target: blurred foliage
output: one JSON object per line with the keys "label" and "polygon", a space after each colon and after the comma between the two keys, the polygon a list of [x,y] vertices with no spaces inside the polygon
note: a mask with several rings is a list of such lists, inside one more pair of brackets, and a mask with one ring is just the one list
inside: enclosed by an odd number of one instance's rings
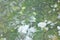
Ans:
{"label": "blurred foliage", "polygon": [[[17,28],[18,30],[17,26],[19,25],[23,25],[21,23],[22,20],[25,20],[25,23],[28,24],[31,22],[29,21],[31,16],[34,16],[36,18],[36,22],[32,22],[34,23],[30,26],[35,26],[36,28],[37,29],[41,31],[39,31],[35,33],[34,34],[33,40],[56,40],[60,40],[60,36],[58,34],[57,26],[60,26],[60,19],[57,18],[58,14],[60,14],[60,2],[57,1],[59,0],[0,0],[0,40],[4,40],[5,37],[6,39],[7,40],[20,40],[19,37],[20,33],[19,35]],[[55,27],[51,29],[52,28],[48,28],[50,29],[48,31],[42,30],[44,31],[40,30],[39,27],[36,25],[40,22],[45,20],[51,20],[53,22],[57,22],[57,24],[53,26]],[[48,36],[49,35],[53,35],[57,36],[52,39],[49,39]],[[59,5],[58,6],[54,8],[55,7],[52,7],[50,6],[55,4]],[[47,25],[47,27],[50,27],[50,26],[51,25]],[[19,39],[16,39],[17,38]]]}

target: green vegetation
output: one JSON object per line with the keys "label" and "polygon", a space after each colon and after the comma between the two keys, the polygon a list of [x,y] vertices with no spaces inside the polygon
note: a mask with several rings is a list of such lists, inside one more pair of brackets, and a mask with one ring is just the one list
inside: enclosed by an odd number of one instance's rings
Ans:
{"label": "green vegetation", "polygon": [[[60,0],[0,0],[0,40],[60,40]],[[24,33],[20,31],[19,33],[18,31],[19,27],[23,26],[21,25],[27,25],[25,26],[29,25],[29,28],[34,27],[33,29],[35,28],[37,31],[36,32],[32,31],[35,33],[32,33],[32,37],[30,34],[27,36],[31,37],[28,39],[25,39],[25,38],[28,33],[28,30],[27,33]],[[21,29],[22,31],[22,28]],[[24,31],[24,28],[23,29]]]}

